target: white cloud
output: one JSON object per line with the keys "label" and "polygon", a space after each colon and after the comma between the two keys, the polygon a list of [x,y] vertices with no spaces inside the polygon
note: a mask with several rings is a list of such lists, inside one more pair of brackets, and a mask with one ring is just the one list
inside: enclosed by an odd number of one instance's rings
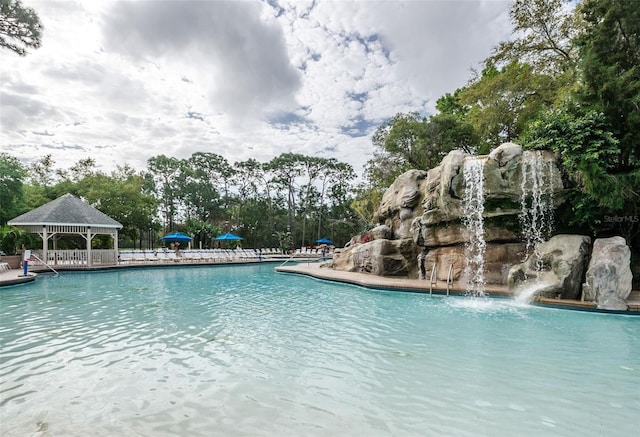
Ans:
{"label": "white cloud", "polygon": [[464,85],[472,68],[489,55],[493,45],[509,36],[508,1],[441,0],[403,1],[309,1],[139,0],[135,1],[49,0],[22,0],[36,9],[45,27],[42,47],[23,58],[5,50],[0,52],[0,150],[29,161],[51,153],[58,166],[66,168],[84,157],[93,156],[105,171],[126,163],[142,170],[148,158],[162,154],[184,159],[197,151],[218,153],[232,162],[252,158],[265,161],[287,151],[330,157],[352,164],[358,173],[372,152],[370,137],[378,124],[400,111],[433,112],[437,98]]}

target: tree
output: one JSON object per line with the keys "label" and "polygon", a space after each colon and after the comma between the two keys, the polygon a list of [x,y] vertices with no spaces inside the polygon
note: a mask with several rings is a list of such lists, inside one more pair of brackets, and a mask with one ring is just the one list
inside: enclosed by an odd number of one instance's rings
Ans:
{"label": "tree", "polygon": [[473,125],[468,122],[468,114],[471,107],[462,103],[460,96],[466,88],[459,88],[452,94],[448,93],[437,100],[436,105],[439,114],[431,116],[430,120],[434,125],[434,142],[442,144],[443,151],[449,151],[458,148],[462,149],[467,153],[472,154],[476,153],[481,143],[481,139]]}
{"label": "tree", "polygon": [[161,210],[164,220],[164,231],[172,229],[179,209],[179,190],[178,185],[182,169],[181,161],[175,158],[159,155],[149,159],[147,163],[148,166],[149,176],[153,181],[153,185],[156,196],[159,198]]}
{"label": "tree", "polygon": [[90,172],[77,182],[77,193],[89,204],[121,223],[123,227],[119,233],[134,242],[138,239],[141,249],[143,245],[142,236],[151,230],[155,230],[159,227],[155,221],[155,217],[159,201],[150,194],[146,193],[144,187],[145,181],[143,176],[135,173],[133,169],[127,166],[119,167],[109,175],[99,172]]}
{"label": "tree", "polygon": [[[607,120],[603,114],[591,111],[581,115],[579,106],[571,110],[550,111],[533,125],[523,138],[528,147],[554,150],[559,153],[570,180],[575,184],[576,190],[570,195],[569,202],[570,211],[568,215],[567,224],[582,228],[588,228],[595,236],[617,229],[630,243],[638,226],[637,219],[640,209],[640,169],[626,173],[617,173],[618,141],[608,129]],[[607,223],[604,217],[616,214],[628,218],[621,221]]]}
{"label": "tree", "polygon": [[511,64],[515,62],[531,65],[536,72],[556,76],[560,76],[569,73],[569,80],[573,80],[577,58],[575,47],[572,42],[579,27],[575,14],[571,10],[569,0],[516,0],[510,11],[510,16],[513,26],[512,33],[517,36],[513,40],[501,42],[494,50],[494,54],[486,61],[487,66]]}
{"label": "tree", "polygon": [[274,158],[268,163],[266,167],[273,175],[273,182],[286,192],[287,212],[287,231],[290,232],[294,242],[295,240],[296,229],[295,216],[296,218],[295,210],[297,194],[297,190],[296,179],[302,175],[302,171],[301,163],[304,159],[303,155],[292,153],[284,153]]}
{"label": "tree", "polygon": [[259,162],[254,159],[250,159],[246,161],[237,162],[234,167],[234,184],[237,189],[236,204],[236,226],[239,227],[241,223],[241,218],[242,208],[249,199],[257,197],[258,191],[257,186],[261,178],[260,173],[262,173],[262,167]]}
{"label": "tree", "polygon": [[356,175],[351,165],[339,162],[333,158],[324,161],[324,165],[320,172],[319,177],[321,183],[320,190],[320,194],[318,212],[318,216],[317,239],[322,238],[322,234],[325,205],[325,199],[330,196],[334,208],[344,202],[345,198],[344,194],[349,191],[350,185]]}
{"label": "tree", "polygon": [[7,254],[11,255],[19,253],[21,246],[30,247],[32,246],[35,237],[26,230],[11,226],[2,226],[0,229],[0,249]]}
{"label": "tree", "polygon": [[412,112],[407,114],[399,113],[395,115],[377,128],[372,138],[374,146],[389,153],[391,155],[397,157],[402,166],[402,171],[414,168],[421,169],[430,168],[431,161],[426,149],[426,145],[427,129],[426,131],[427,118],[416,112]]}
{"label": "tree", "polygon": [[26,56],[28,48],[38,49],[41,45],[42,25],[35,11],[31,8],[23,6],[20,0],[0,0],[0,46],[8,49],[16,53],[21,56]]}
{"label": "tree", "polygon": [[360,185],[356,190],[356,197],[351,204],[351,208],[357,215],[361,223],[361,229],[366,230],[374,224],[374,217],[384,195],[384,191],[379,188]]}
{"label": "tree", "polygon": [[514,62],[500,69],[492,65],[484,69],[481,76],[462,90],[459,97],[462,104],[469,108],[464,119],[473,126],[483,143],[478,153],[487,153],[493,148],[504,142],[514,141],[541,112],[553,106],[556,96],[556,87],[552,78],[544,74],[536,73],[530,65]]}
{"label": "tree", "polygon": [[577,98],[580,103],[598,112],[602,112],[608,121],[611,130],[619,142],[617,158],[617,171],[627,172],[640,166],[640,148],[637,141],[640,136],[640,2],[624,0],[585,0],[579,10],[586,24],[576,43],[580,51],[580,63],[583,85],[577,93]]}
{"label": "tree", "polygon": [[22,164],[14,157],[5,153],[0,153],[0,226],[5,225],[7,221],[16,217],[25,211],[25,203],[24,180],[27,174],[26,170]]}
{"label": "tree", "polygon": [[219,188],[220,182],[220,174],[224,172],[223,168],[228,166],[227,161],[219,155],[212,153],[195,152],[185,163],[185,173],[186,179],[181,186],[184,191],[182,195],[183,199],[188,205],[187,209],[192,212],[189,214],[199,221],[210,222],[226,218],[226,211],[222,210],[221,197]]}
{"label": "tree", "polygon": [[466,122],[461,115],[453,112],[446,114],[438,114],[427,118],[414,111],[407,114],[399,113],[379,126],[372,137],[372,141],[375,148],[373,157],[366,165],[365,174],[372,186],[383,189],[391,185],[398,176],[409,169],[419,169],[428,170],[438,165],[444,156],[452,150],[459,148],[469,152],[477,148],[479,140],[472,125]]}
{"label": "tree", "polygon": [[405,165],[400,158],[376,147],[373,152],[373,157],[365,163],[364,176],[370,186],[383,190],[390,186],[394,182],[397,177],[405,171]]}
{"label": "tree", "polygon": [[202,152],[195,152],[187,161],[187,166],[191,171],[192,181],[187,199],[199,211],[198,218],[204,221],[225,220],[230,217],[227,211],[231,197],[230,190],[235,178],[235,170],[223,156],[214,153]]}
{"label": "tree", "polygon": [[219,227],[208,222],[190,219],[186,222],[184,230],[186,233],[194,236],[194,247],[210,247],[213,240],[217,235],[220,235],[221,231]]}

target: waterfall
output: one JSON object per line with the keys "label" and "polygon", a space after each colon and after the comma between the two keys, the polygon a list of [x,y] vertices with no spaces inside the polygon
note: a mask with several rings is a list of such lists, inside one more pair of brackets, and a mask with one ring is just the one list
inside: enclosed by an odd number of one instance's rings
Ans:
{"label": "waterfall", "polygon": [[542,151],[523,151],[521,167],[522,171],[521,194],[520,200],[521,208],[519,219],[526,245],[526,256],[535,256],[537,271],[542,270],[542,261],[538,246],[548,239],[552,232],[554,224],[553,215],[553,191],[552,180],[555,169],[553,162],[542,160]]}
{"label": "waterfall", "polygon": [[463,207],[465,218],[463,222],[466,228],[469,240],[465,248],[466,267],[464,272],[467,279],[467,292],[475,296],[484,296],[484,257],[486,246],[484,238],[484,220],[483,216],[484,210],[484,160],[476,158],[468,158],[464,160],[463,172],[465,188],[463,202]]}

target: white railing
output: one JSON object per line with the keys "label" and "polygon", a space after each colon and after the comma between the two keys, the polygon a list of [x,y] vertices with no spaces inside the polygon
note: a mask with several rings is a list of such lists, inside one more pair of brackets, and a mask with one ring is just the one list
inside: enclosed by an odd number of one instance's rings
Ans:
{"label": "white railing", "polygon": [[[32,251],[41,261],[31,261],[32,265],[44,265],[46,264],[56,266],[89,266],[88,261],[88,250],[48,250],[46,260],[41,251]],[[115,255],[114,250],[95,249],[91,251],[91,266],[110,265],[118,264]]]}

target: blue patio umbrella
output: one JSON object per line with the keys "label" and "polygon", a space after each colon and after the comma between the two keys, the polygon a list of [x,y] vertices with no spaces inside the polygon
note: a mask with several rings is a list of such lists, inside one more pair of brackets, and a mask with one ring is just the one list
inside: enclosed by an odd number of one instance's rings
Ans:
{"label": "blue patio umbrella", "polygon": [[243,240],[243,238],[229,232],[227,233],[219,236],[215,238],[215,240],[224,241],[234,241]]}
{"label": "blue patio umbrella", "polygon": [[166,242],[172,242],[185,243],[189,242],[193,239],[192,238],[185,234],[180,232],[173,232],[173,233],[166,235],[160,239]]}
{"label": "blue patio umbrella", "polygon": [[326,238],[322,238],[318,240],[316,240],[316,243],[320,244],[324,244],[333,245],[334,243],[330,240]]}

